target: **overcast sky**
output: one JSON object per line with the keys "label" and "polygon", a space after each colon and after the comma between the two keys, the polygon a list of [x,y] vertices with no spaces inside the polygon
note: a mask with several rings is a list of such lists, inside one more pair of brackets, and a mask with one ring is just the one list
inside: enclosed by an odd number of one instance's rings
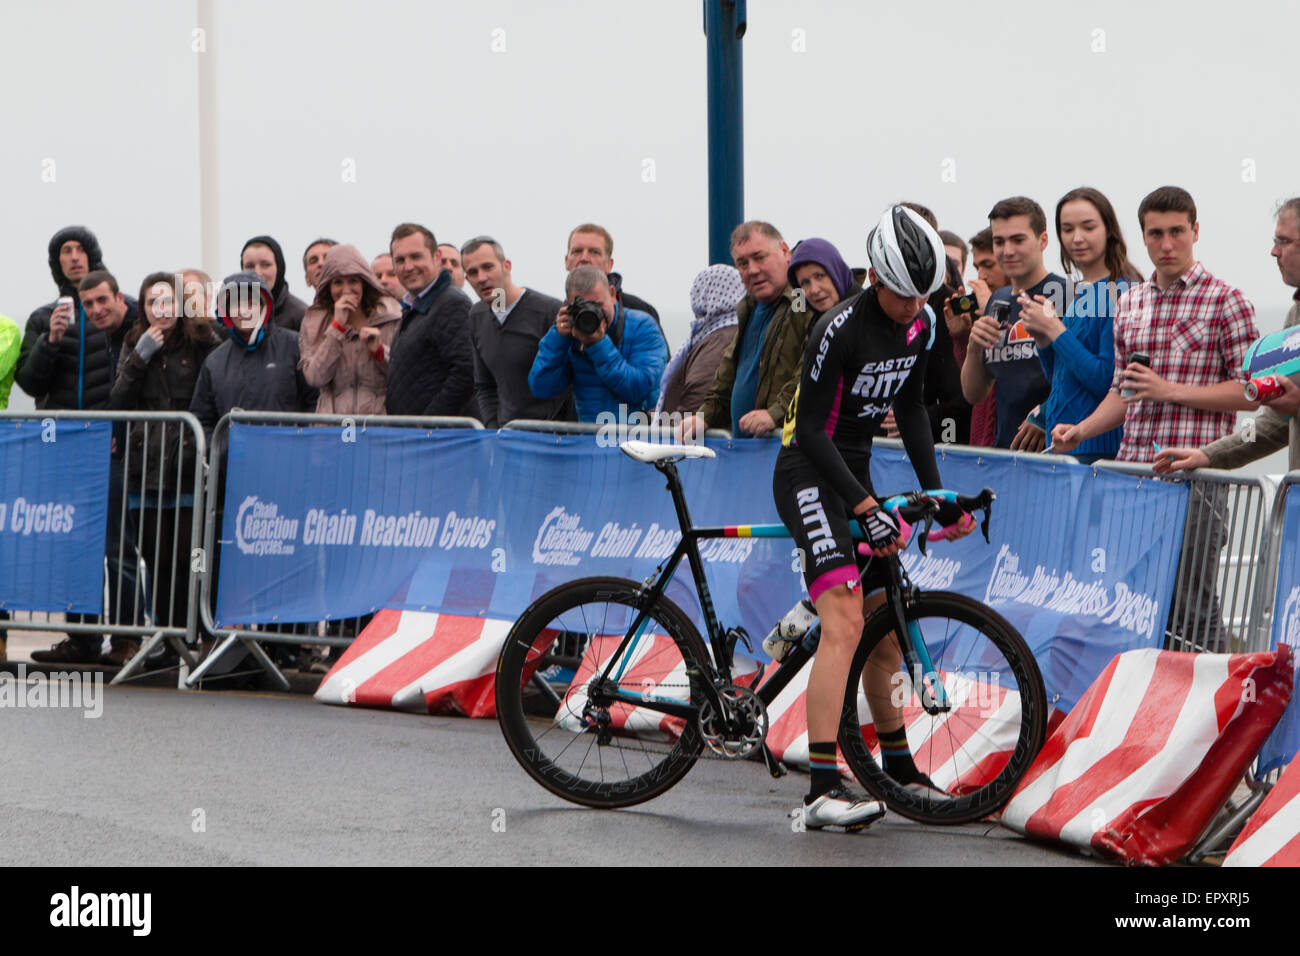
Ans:
{"label": "overcast sky", "polygon": [[[324,234],[376,255],[400,220],[422,221],[448,242],[488,232],[504,243],[518,281],[555,295],[562,289],[564,242],[570,226],[591,219],[610,228],[627,289],[658,306],[674,346],[688,326],[688,285],[707,259],[705,47],[701,0],[476,2],[215,0],[216,24],[195,53],[196,4],[171,0],[7,2],[0,8],[3,228],[0,232],[0,311],[19,321],[56,295],[46,264],[46,242],[64,224],[87,224],[101,239],[107,264],[132,293],[145,273],[200,262],[197,62],[216,57],[221,252],[208,271],[234,272],[244,239],[266,231],[285,245],[291,290],[305,298],[300,258],[307,241]],[[1169,182],[1189,189],[1199,205],[1201,261],[1255,302],[1261,332],[1280,328],[1289,297],[1270,255],[1273,205],[1300,190],[1295,54],[1300,3],[1256,0],[1076,4],[749,0],[745,63],[745,214],[774,222],[790,242],[815,234],[832,240],[852,265],[863,265],[865,233],[887,203],[909,198],[934,208],[943,227],[971,236],[997,199],[1023,192],[1051,211],[1060,195],[1076,185],[1094,185],[1115,203],[1135,263],[1151,270],[1136,225],[1136,205],[1148,190]],[[31,407],[15,386],[12,407]],[[1059,268],[1054,235],[1047,262]]]}

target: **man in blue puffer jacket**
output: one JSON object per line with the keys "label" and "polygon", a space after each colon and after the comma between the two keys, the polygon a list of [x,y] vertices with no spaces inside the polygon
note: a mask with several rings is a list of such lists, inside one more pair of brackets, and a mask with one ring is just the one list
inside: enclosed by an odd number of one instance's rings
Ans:
{"label": "man in blue puffer jacket", "polygon": [[[579,421],[595,423],[600,412],[619,414],[619,406],[625,406],[625,415],[654,408],[658,398],[660,380],[667,361],[667,345],[651,315],[616,304],[607,277],[598,267],[585,265],[572,270],[566,281],[566,305],[559,310],[554,327],[541,339],[527,384],[538,400],[556,397],[572,385]],[[584,321],[574,303],[579,299],[598,306],[604,317],[592,332],[583,331]]]}

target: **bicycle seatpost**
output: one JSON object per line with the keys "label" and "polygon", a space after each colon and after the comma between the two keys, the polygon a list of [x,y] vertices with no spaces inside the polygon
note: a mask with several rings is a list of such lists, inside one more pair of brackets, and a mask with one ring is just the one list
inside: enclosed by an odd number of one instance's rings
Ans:
{"label": "bicycle seatpost", "polygon": [[667,486],[673,500],[682,533],[685,534],[692,526],[680,477],[673,461],[661,461],[655,463],[654,467],[662,473],[667,480]]}

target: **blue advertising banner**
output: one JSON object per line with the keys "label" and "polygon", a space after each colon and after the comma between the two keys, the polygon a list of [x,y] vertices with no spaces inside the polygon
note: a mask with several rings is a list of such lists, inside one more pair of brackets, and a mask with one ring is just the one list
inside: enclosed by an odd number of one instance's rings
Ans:
{"label": "blue advertising banner", "polygon": [[[990,486],[996,493],[989,545],[978,532],[957,542],[936,544],[925,559],[913,548],[903,558],[910,575],[921,588],[956,590],[993,607],[1018,629],[1037,658],[1051,705],[1067,712],[1115,654],[1132,649],[1162,646],[1186,515],[1187,485],[1134,477],[1084,466],[1056,464],[1029,456],[1014,458],[957,452],[941,455],[940,476],[948,488],[969,494]],[[890,449],[873,454],[872,479],[880,491],[911,487],[917,482],[901,451]]]}
{"label": "blue advertising banner", "polygon": [[[348,617],[385,606],[512,619],[544,591],[581,576],[606,575],[643,579],[670,555],[679,538],[678,523],[662,476],[594,436],[370,428],[344,442],[339,428],[296,429],[238,426],[232,428],[217,612],[219,622],[266,622]],[[977,533],[957,543],[935,543],[924,558],[913,548],[904,555],[909,574],[922,587],[955,590],[993,605],[1025,635],[1041,666],[1052,704],[1067,711],[1117,652],[1162,643],[1185,517],[1186,486],[1032,459],[948,452],[939,463],[946,487],[973,494],[988,485],[998,493],[989,544]],[[758,640],[803,593],[791,539],[731,538],[702,542],[713,601],[723,625],[741,624]],[[696,526],[778,523],[770,487],[777,442],[743,440],[714,444],[717,460],[691,460],[678,465]],[[873,483],[881,495],[914,489],[918,481],[900,450],[881,448],[872,458]],[[698,621],[700,612],[688,570],[682,568],[668,594]],[[307,463],[306,469],[282,467],[290,459]]]}
{"label": "blue advertising banner", "polygon": [[446,552],[454,566],[473,569],[496,529],[476,519],[486,492],[496,492],[491,463],[494,432],[447,430],[430,439],[427,432],[398,428],[319,427],[300,429],[233,424],[230,431],[224,513],[221,523],[218,597],[215,618],[220,625],[334,619],[366,614],[382,606],[427,555]]}
{"label": "blue advertising banner", "polygon": [[[1287,492],[1278,565],[1277,586],[1273,606],[1272,647],[1284,643],[1300,652],[1300,489],[1293,487]],[[1259,773],[1266,773],[1285,765],[1300,751],[1300,710],[1296,703],[1296,694],[1300,692],[1298,684],[1278,725],[1259,753]]]}
{"label": "blue advertising banner", "polygon": [[101,611],[109,480],[111,425],[108,421],[7,420],[0,428],[0,609],[97,614]]}

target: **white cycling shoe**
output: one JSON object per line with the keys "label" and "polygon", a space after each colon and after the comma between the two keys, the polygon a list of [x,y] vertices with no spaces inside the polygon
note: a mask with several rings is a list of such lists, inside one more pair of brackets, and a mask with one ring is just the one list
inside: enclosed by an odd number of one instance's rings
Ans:
{"label": "white cycling shoe", "polygon": [[838,826],[850,831],[864,829],[886,814],[886,805],[880,801],[853,798],[841,788],[836,787],[816,798],[811,804],[805,803],[800,807],[804,828],[809,829],[820,829],[827,826]]}

